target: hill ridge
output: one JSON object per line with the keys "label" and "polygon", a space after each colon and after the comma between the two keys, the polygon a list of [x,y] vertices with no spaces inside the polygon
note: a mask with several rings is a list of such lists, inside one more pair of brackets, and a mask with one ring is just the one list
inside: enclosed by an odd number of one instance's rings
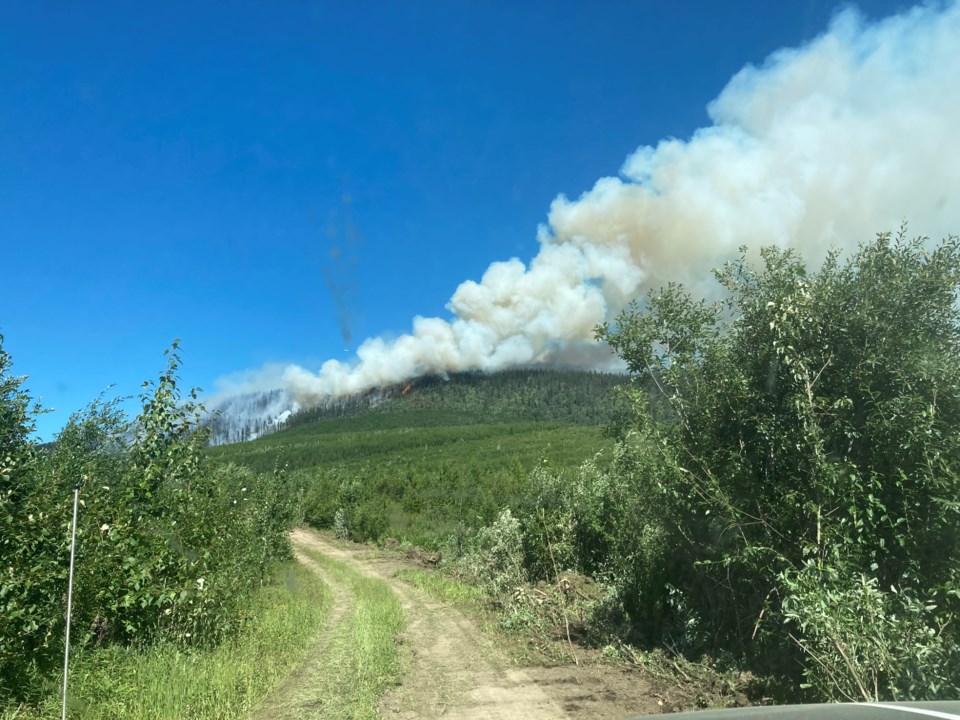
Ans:
{"label": "hill ridge", "polygon": [[211,420],[211,444],[218,445],[246,441],[274,433],[320,422],[375,415],[383,422],[372,421],[371,425],[403,426],[408,419],[411,426],[547,421],[584,425],[599,425],[608,422],[611,416],[610,390],[628,380],[626,375],[591,370],[540,368],[515,368],[491,373],[471,372],[426,376],[361,393],[295,412],[280,390],[237,396],[221,406],[219,416]]}

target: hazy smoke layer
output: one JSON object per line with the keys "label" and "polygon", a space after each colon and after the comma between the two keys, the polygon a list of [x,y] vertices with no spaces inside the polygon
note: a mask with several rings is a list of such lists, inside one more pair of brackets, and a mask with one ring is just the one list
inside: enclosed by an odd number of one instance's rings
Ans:
{"label": "hazy smoke layer", "polygon": [[673,139],[640,148],[625,161],[620,177],[603,178],[577,200],[557,197],[539,234],[540,251],[528,266],[516,259],[493,263],[478,282],[462,282],[448,304],[453,319],[415,317],[411,333],[392,340],[368,339],[358,348],[356,362],[327,361],[316,373],[294,365],[284,369],[281,380],[290,400],[301,406],[426,374],[544,362],[592,342],[592,328],[646,289],[674,279],[696,285],[708,281],[709,271],[746,244],[753,248],[771,244],[794,247],[814,262],[830,247],[849,248],[883,230],[896,228],[904,217],[929,236],[940,237],[960,230],[960,204],[955,196],[960,181],[960,4],[921,7],[869,26],[853,10],[839,14],[827,32],[802,48],[777,51],[760,67],[749,66],[740,71],[708,108],[712,124],[685,141]]}

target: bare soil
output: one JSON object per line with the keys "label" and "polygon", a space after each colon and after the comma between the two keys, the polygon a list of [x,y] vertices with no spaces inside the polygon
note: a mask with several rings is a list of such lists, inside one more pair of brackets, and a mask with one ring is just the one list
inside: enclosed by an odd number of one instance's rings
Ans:
{"label": "bare soil", "polygon": [[[305,547],[346,563],[363,575],[385,580],[398,597],[406,614],[407,626],[400,640],[405,659],[405,671],[401,683],[385,695],[380,704],[381,717],[402,720],[425,718],[553,720],[565,718],[573,720],[612,720],[679,709],[670,698],[671,693],[644,671],[599,662],[598,654],[578,649],[579,665],[539,666],[520,666],[494,634],[481,631],[474,622],[455,608],[438,602],[395,575],[399,568],[413,565],[412,561],[360,545],[340,542],[303,528],[292,533],[298,559],[322,574],[322,570],[300,551]],[[301,689],[301,701],[275,702],[265,707],[261,717],[298,717],[296,709],[305,710]],[[350,593],[327,575],[323,575],[334,591],[333,624],[350,608]],[[298,697],[296,687],[309,682],[311,663],[292,678],[276,697]],[[322,661],[322,639],[313,656],[315,665]]]}

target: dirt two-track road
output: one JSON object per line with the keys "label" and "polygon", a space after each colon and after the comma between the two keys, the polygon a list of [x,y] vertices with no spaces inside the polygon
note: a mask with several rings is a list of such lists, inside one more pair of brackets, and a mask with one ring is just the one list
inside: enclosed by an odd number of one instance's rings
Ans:
{"label": "dirt two-track road", "polygon": [[[597,662],[597,652],[580,649],[581,664],[556,666],[518,665],[493,633],[484,633],[457,609],[436,601],[396,575],[399,569],[415,565],[409,560],[366,546],[338,542],[310,530],[300,529],[291,534],[297,559],[320,576],[331,590],[332,604],[325,632],[319,637],[310,658],[260,709],[257,720],[283,720],[330,717],[310,688],[329,660],[329,639],[354,608],[355,600],[350,586],[312,560],[307,551],[318,553],[344,564],[362,576],[384,581],[397,597],[405,615],[406,626],[399,643],[404,659],[401,680],[379,700],[379,717],[403,720],[442,718],[472,720],[620,720],[641,715],[693,709],[688,688],[662,684],[643,671]],[[928,703],[841,704],[744,708],[740,710],[684,712],[682,716],[704,720],[740,718],[775,720],[807,717],[876,720],[911,716],[960,720],[960,702]]]}
{"label": "dirt two-track road", "polygon": [[[401,638],[401,650],[406,654],[403,674],[397,687],[391,688],[381,700],[379,709],[381,717],[408,720],[423,718],[445,718],[471,720],[621,719],[640,714],[658,714],[663,708],[647,675],[598,663],[554,667],[518,666],[490,635],[482,633],[473,622],[456,609],[433,600],[411,584],[396,577],[396,571],[409,562],[360,545],[338,543],[309,530],[297,530],[292,536],[298,559],[322,575],[333,591],[333,607],[329,624],[334,627],[350,610],[350,591],[309,559],[303,550],[318,552],[344,563],[363,575],[385,581],[397,596],[406,616],[406,628]],[[310,681],[308,671],[291,677],[289,685]],[[296,707],[276,715],[296,717]]]}

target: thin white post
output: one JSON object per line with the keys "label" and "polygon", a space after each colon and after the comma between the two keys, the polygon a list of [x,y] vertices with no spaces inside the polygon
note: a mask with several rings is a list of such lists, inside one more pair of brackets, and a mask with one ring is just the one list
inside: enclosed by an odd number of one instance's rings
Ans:
{"label": "thin white post", "polygon": [[61,719],[66,720],[68,675],[70,640],[70,633],[72,602],[72,592],[74,571],[76,536],[78,506],[80,483],[76,482],[74,490],[73,515],[71,530],[70,564],[69,566],[66,625],[63,682],[62,709]]}

